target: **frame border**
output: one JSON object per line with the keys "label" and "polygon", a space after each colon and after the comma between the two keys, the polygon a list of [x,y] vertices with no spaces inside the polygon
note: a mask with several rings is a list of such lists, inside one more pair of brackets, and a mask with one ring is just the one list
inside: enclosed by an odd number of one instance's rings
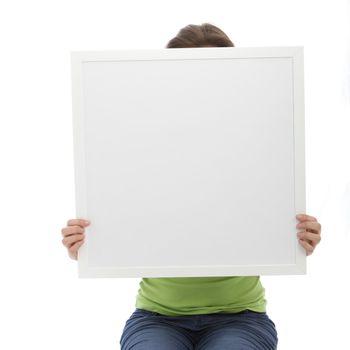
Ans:
{"label": "frame border", "polygon": [[[87,218],[86,187],[86,180],[84,176],[86,167],[84,148],[84,136],[82,132],[84,125],[82,63],[109,61],[170,60],[254,58],[291,58],[293,73],[293,108],[294,130],[294,164],[295,214],[304,213],[306,208],[305,187],[305,138],[304,93],[304,51],[302,46],[295,46],[291,47],[251,47],[229,48],[225,47],[205,48],[149,49],[90,51],[70,51],[71,59],[72,103],[74,145],[76,218]],[[109,268],[90,268],[88,262],[88,233],[85,242],[78,251],[78,272],[79,278],[154,277],[165,277],[162,272],[166,271],[167,277],[223,276],[245,276],[260,275],[275,275],[306,274],[306,253],[295,238],[295,264],[281,265],[238,265],[192,266],[188,267],[174,266],[161,267],[157,266],[119,268],[115,267]],[[89,231],[89,225],[85,230]]]}

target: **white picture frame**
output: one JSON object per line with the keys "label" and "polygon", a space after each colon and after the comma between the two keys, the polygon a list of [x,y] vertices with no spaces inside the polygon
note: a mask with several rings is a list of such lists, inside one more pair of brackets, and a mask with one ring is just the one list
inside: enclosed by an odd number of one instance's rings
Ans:
{"label": "white picture frame", "polygon": [[245,48],[202,48],[92,51],[71,51],[76,217],[89,219],[91,223],[86,229],[85,243],[79,248],[78,271],[80,278],[227,276],[306,274],[305,250],[298,244],[295,214],[305,213],[305,157],[303,47],[263,47]]}

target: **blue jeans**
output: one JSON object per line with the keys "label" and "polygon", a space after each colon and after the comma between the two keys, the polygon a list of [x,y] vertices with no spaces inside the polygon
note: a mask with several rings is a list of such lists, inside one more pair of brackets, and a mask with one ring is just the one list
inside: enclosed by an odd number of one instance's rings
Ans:
{"label": "blue jeans", "polygon": [[266,313],[259,313],[247,310],[237,313],[224,313],[193,315],[175,316],[167,316],[141,309],[136,309],[127,321],[120,339],[121,350],[228,350],[232,349],[241,350],[272,350],[276,349],[278,340],[275,325],[270,319]]}

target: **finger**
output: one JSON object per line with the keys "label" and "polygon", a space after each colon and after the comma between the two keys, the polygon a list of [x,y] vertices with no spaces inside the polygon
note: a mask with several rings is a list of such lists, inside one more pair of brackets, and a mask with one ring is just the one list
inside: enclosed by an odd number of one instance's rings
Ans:
{"label": "finger", "polygon": [[312,245],[305,241],[301,239],[299,239],[299,243],[302,245],[305,250],[307,255],[309,255],[313,253],[314,249],[314,247]]}
{"label": "finger", "polygon": [[69,255],[75,259],[77,258],[77,254],[78,250],[82,245],[84,242],[85,241],[80,241],[78,242],[77,242],[69,248]]}
{"label": "finger", "polygon": [[89,220],[83,219],[72,219],[67,221],[67,226],[72,226],[77,225],[83,227],[84,227],[90,224]]}
{"label": "finger", "polygon": [[305,240],[309,241],[308,243],[312,245],[313,247],[319,243],[321,239],[321,236],[318,234],[313,233],[308,231],[298,232],[297,236],[302,239]]}
{"label": "finger", "polygon": [[76,235],[65,237],[62,240],[62,244],[68,248],[69,248],[75,243],[79,241],[80,241],[84,240],[85,236],[84,234],[78,234],[80,235]]}
{"label": "finger", "polygon": [[317,219],[315,217],[305,214],[297,214],[296,217],[299,221],[316,221],[317,223]]}
{"label": "finger", "polygon": [[66,227],[61,230],[62,236],[69,236],[73,234],[79,234],[84,233],[85,229],[80,226],[70,226]]}
{"label": "finger", "polygon": [[301,229],[307,229],[312,231],[316,233],[320,233],[321,229],[321,224],[317,222],[311,221],[304,221],[306,222],[302,222],[296,225],[296,228]]}

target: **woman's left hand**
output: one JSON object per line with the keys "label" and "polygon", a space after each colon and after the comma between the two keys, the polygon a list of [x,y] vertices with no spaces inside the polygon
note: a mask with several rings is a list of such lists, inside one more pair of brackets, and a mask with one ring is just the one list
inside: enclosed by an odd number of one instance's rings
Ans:
{"label": "woman's left hand", "polygon": [[321,238],[321,226],[318,222],[316,218],[305,214],[299,214],[295,216],[299,222],[296,226],[299,230],[297,234],[299,241],[299,243],[303,246],[305,250],[307,255],[311,255],[313,252],[316,246],[320,242]]}

